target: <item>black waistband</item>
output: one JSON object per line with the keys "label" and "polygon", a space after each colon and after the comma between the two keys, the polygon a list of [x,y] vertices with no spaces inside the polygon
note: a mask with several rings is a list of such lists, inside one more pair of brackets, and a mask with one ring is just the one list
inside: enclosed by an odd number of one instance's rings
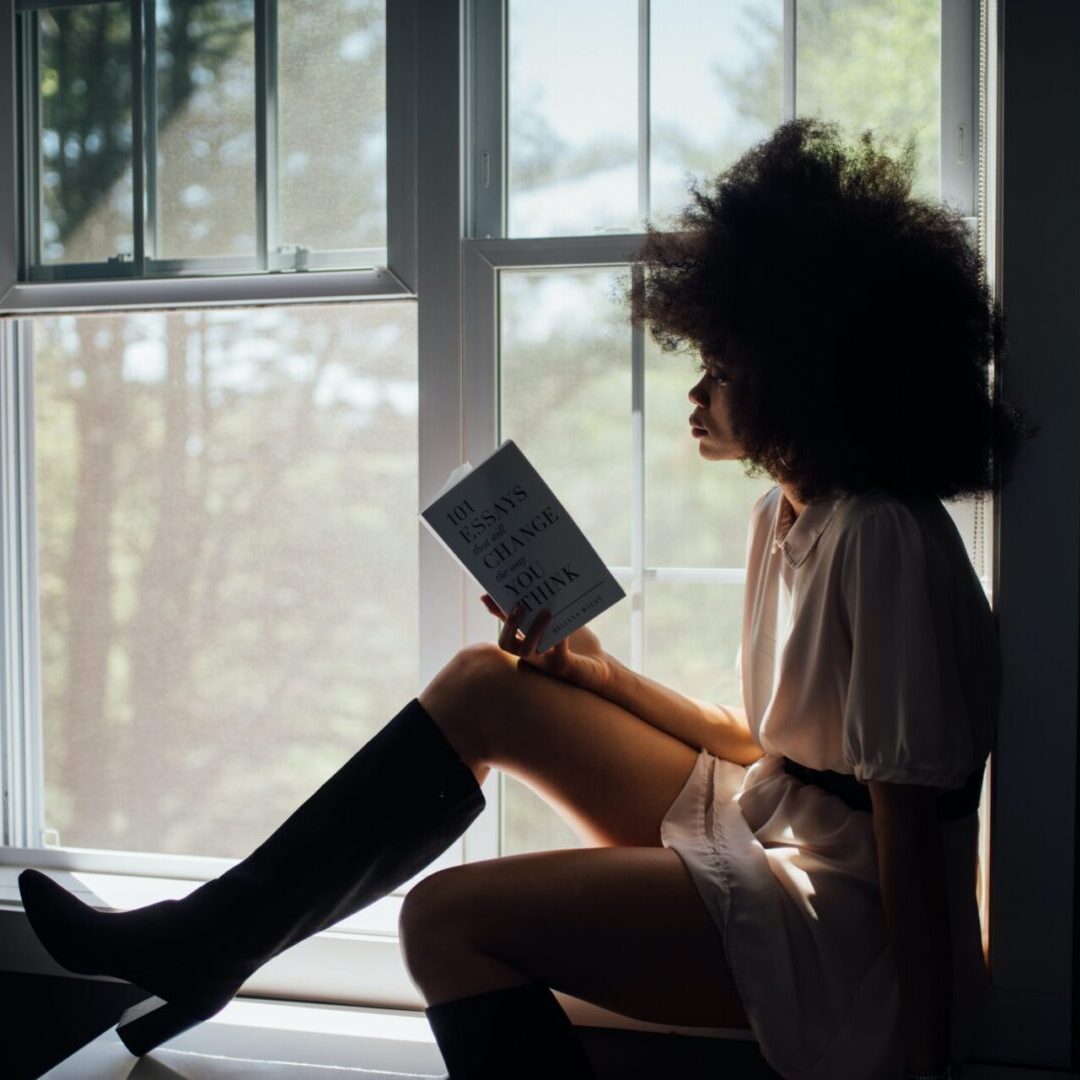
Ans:
{"label": "black waistband", "polygon": [[[829,770],[814,770],[784,756],[782,765],[788,773],[805,782],[812,783],[841,798],[853,809],[872,812],[872,806],[868,787],[853,776]],[[940,793],[938,797],[938,820],[950,820],[962,817],[977,810],[980,798],[985,763],[969,776],[963,788]]]}

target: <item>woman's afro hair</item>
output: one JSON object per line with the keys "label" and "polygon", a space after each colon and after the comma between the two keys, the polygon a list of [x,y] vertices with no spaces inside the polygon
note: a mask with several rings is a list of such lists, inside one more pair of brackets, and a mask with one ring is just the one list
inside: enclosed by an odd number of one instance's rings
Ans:
{"label": "woman's afro hair", "polygon": [[1017,409],[991,396],[988,370],[1004,353],[1003,322],[967,225],[957,210],[912,195],[914,141],[893,157],[866,131],[849,144],[834,124],[808,117],[787,121],[703,187],[695,183],[674,232],[651,228],[635,260],[644,268],[629,292],[634,320],[646,320],[663,350],[696,349],[705,368],[716,364],[725,368],[733,433],[744,450],[747,472],[793,482],[798,498],[807,503],[830,494],[880,489],[900,495],[934,494],[942,499],[971,497],[1006,482],[1020,442],[1035,433]]}

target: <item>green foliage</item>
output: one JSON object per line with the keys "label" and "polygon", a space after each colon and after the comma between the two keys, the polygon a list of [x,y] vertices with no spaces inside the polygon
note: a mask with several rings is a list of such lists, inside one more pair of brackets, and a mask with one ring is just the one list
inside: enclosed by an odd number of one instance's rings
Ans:
{"label": "green foliage", "polygon": [[[799,0],[796,29],[796,115],[812,115],[841,124],[851,136],[869,127],[898,146],[915,137],[917,163],[915,191],[936,199],[939,185],[940,0]],[[726,93],[736,101],[739,113],[770,128],[775,124],[775,99],[783,62],[779,26],[762,11],[756,17],[758,39],[766,43],[760,53],[760,63],[746,66],[735,78],[718,72]]]}

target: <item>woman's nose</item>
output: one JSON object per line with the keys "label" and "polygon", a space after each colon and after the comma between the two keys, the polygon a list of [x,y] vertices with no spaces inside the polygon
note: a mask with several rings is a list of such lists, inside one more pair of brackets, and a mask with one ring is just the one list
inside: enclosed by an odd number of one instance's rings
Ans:
{"label": "woman's nose", "polygon": [[700,405],[706,407],[708,406],[708,400],[704,392],[705,379],[704,377],[692,387],[688,393],[688,398],[692,404]]}

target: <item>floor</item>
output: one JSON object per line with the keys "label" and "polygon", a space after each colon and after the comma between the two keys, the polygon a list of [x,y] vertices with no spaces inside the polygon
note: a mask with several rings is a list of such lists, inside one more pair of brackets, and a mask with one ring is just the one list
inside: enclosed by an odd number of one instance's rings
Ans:
{"label": "floor", "polygon": [[[236,999],[211,1020],[185,1033],[141,1060],[133,1059],[115,1034],[115,1022],[123,1008],[145,997],[142,991],[120,983],[0,973],[0,1075],[6,1080],[161,1080],[178,1077],[200,1080],[251,1077],[260,1080],[326,1080],[339,1075],[345,1080],[385,1080],[389,1077],[444,1078],[447,1072],[424,1015],[418,1012]],[[601,1080],[653,1080],[670,1077],[727,1076],[747,1080],[775,1080],[777,1074],[762,1061],[756,1043],[581,1026],[577,1029]]]}
{"label": "floor", "polygon": [[[117,1039],[114,1025],[120,1010],[142,997],[142,992],[122,984],[0,973],[0,997],[4,1002],[0,1046],[0,1074],[7,1080],[220,1080],[326,1080],[339,1075],[344,1080],[444,1080],[446,1070],[423,1013],[237,999],[212,1019],[136,1061]],[[762,1060],[754,1043],[579,1026],[578,1031],[602,1080],[735,1077],[741,1080],[777,1077]],[[984,1065],[968,1063],[962,1080],[1080,1080],[1080,1074]]]}

